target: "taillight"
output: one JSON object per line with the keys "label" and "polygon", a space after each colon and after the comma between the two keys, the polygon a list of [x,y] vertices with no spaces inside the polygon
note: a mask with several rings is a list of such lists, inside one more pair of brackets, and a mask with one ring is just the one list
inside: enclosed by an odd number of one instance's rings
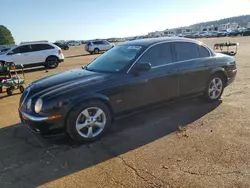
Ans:
{"label": "taillight", "polygon": [[58,54],[62,54],[62,50],[60,48],[58,51]]}

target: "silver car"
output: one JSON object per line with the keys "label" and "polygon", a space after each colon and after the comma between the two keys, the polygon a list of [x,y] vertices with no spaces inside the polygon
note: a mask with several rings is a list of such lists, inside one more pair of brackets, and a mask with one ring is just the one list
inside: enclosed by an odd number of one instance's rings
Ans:
{"label": "silver car", "polygon": [[85,50],[91,54],[97,54],[101,52],[102,51],[107,51],[115,46],[115,44],[111,43],[107,42],[109,41],[102,40],[100,41],[95,41],[87,42],[87,44],[85,46]]}

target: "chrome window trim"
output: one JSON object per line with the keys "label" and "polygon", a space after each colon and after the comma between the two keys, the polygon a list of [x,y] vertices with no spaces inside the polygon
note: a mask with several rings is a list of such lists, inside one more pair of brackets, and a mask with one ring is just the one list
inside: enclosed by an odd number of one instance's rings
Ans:
{"label": "chrome window trim", "polygon": [[[202,59],[206,58],[208,57],[202,57],[200,58],[196,58],[187,60],[177,61],[170,63],[156,66],[150,68],[152,68],[152,69],[166,66],[170,65],[177,64],[190,61]],[[211,57],[210,55],[209,57]]]}
{"label": "chrome window trim", "polygon": [[[204,47],[209,51],[209,55],[211,55],[208,57],[212,57],[214,55],[209,47],[203,43],[199,41],[188,41],[178,40],[175,40],[171,41],[166,41],[158,42],[154,44],[153,44],[146,49],[135,61],[130,67],[127,72],[128,74],[132,68],[146,52],[153,47],[157,45],[167,43],[182,42],[191,43],[203,46]],[[163,66],[175,64],[184,62],[191,61],[193,60],[207,58],[205,57],[198,57],[200,58],[188,59],[190,60],[177,61],[170,63],[157,66],[151,67],[154,68],[163,67]]]}

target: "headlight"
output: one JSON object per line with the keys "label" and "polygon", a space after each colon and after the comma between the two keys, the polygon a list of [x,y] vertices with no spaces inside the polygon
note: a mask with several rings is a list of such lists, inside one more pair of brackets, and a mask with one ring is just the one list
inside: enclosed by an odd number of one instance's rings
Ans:
{"label": "headlight", "polygon": [[35,104],[35,112],[38,113],[41,111],[43,103],[42,99],[38,99]]}
{"label": "headlight", "polygon": [[32,99],[29,99],[27,105],[27,109],[30,110],[31,109]]}

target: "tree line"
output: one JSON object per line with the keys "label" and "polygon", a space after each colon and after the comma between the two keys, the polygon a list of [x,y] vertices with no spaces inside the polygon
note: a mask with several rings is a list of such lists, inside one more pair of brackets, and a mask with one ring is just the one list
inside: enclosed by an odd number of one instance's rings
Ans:
{"label": "tree line", "polygon": [[2,25],[0,25],[0,45],[10,45],[15,44],[15,42],[11,32],[9,29],[6,29],[8,28]]}

